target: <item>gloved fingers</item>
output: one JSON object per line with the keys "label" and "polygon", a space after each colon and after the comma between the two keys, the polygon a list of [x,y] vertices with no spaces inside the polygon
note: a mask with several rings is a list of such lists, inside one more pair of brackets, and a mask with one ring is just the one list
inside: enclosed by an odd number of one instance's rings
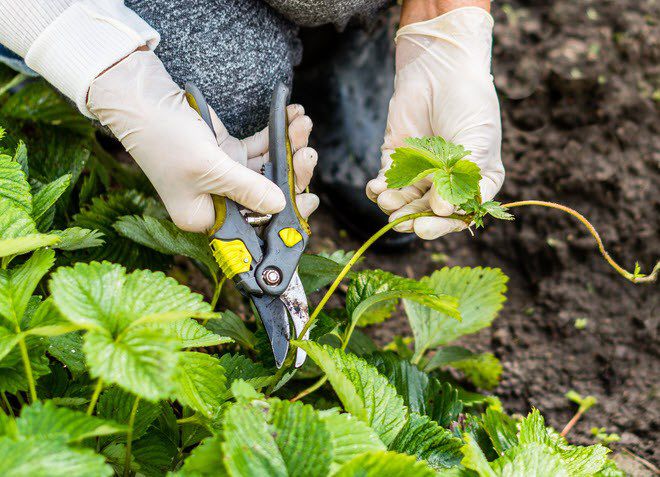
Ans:
{"label": "gloved fingers", "polygon": [[293,153],[307,146],[310,133],[311,133],[313,125],[311,118],[309,116],[301,115],[290,121],[288,130],[291,146]]}
{"label": "gloved fingers", "polygon": [[293,163],[295,179],[295,187],[296,193],[301,193],[310,185],[314,170],[318,160],[318,153],[313,148],[305,147],[296,152],[293,157]]}
{"label": "gloved fingers", "polygon": [[216,136],[216,140],[219,147],[231,158],[243,166],[247,165],[247,152],[245,144],[240,140],[230,135],[226,128],[213,109],[209,105],[209,111],[211,119]]}
{"label": "gloved fingers", "polygon": [[387,183],[384,174],[379,173],[379,174],[376,178],[369,181],[366,186],[366,194],[368,198],[376,203],[380,194],[387,190]]}
{"label": "gloved fingers", "polygon": [[163,200],[166,208],[176,226],[181,229],[189,232],[204,233],[210,229],[213,225],[215,220],[215,212],[211,196],[208,194],[202,194],[195,197],[186,198],[165,196]]}
{"label": "gloved fingers", "polygon": [[[268,152],[269,144],[269,129],[267,127],[253,135],[242,140],[241,141],[245,147],[247,152],[247,156],[249,159],[262,156]],[[298,104],[292,104],[287,106],[287,116],[290,129],[295,120],[304,116],[304,108]],[[290,140],[293,142],[290,131]]]}
{"label": "gloved fingers", "polygon": [[261,173],[262,169],[265,164],[269,162],[269,153],[267,152],[261,156],[254,157],[247,160],[247,167],[256,172]]}
{"label": "gloved fingers", "polygon": [[212,193],[228,197],[243,206],[258,213],[265,214],[273,214],[281,211],[286,204],[284,195],[277,185],[260,174],[233,161],[227,160],[217,162],[206,175],[205,180],[206,184],[204,188],[208,193]]}
{"label": "gloved fingers", "polygon": [[[422,212],[430,210],[428,193],[424,195],[424,196],[409,203],[391,214],[388,220],[390,223],[406,215]],[[398,232],[409,233],[413,232],[414,220],[408,220],[394,227],[394,230]]]}
{"label": "gloved fingers", "polygon": [[414,220],[413,229],[414,233],[422,239],[427,240],[433,240],[452,232],[457,232],[465,229],[468,226],[463,222],[456,219],[450,219],[442,217],[420,217]]}
{"label": "gloved fingers", "polygon": [[412,202],[422,197],[429,189],[432,183],[430,178],[424,178],[416,183],[399,189],[390,189],[386,190],[379,195],[377,201],[378,206],[386,213],[391,213]]}
{"label": "gloved fingers", "polygon": [[306,221],[314,211],[318,208],[320,201],[317,195],[309,193],[304,193],[296,195],[296,203],[299,213]]}
{"label": "gloved fingers", "polygon": [[441,217],[445,217],[455,213],[456,207],[447,201],[441,198],[437,192],[434,185],[429,196],[429,204],[432,211],[437,215]]}
{"label": "gloved fingers", "polygon": [[504,179],[504,170],[502,167],[501,171],[497,171],[484,174],[480,183],[480,187],[482,199],[483,202],[489,201],[493,199],[499,191],[503,183]]}

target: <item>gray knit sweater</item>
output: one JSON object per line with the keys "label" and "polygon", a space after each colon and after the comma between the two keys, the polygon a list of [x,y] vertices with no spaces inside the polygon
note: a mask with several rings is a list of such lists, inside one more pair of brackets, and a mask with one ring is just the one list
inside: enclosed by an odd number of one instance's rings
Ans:
{"label": "gray knit sweater", "polygon": [[[161,42],[156,51],[175,81],[181,85],[190,80],[199,86],[230,132],[237,137],[244,137],[264,127],[267,122],[270,96],[275,83],[280,80],[291,86],[293,78],[293,68],[301,61],[302,49],[298,36],[298,25],[317,25],[321,23],[333,23],[342,26],[353,16],[364,18],[392,0],[266,0],[207,0],[126,0],[126,4],[156,29],[161,35]],[[287,18],[271,7],[268,3],[280,10]]]}

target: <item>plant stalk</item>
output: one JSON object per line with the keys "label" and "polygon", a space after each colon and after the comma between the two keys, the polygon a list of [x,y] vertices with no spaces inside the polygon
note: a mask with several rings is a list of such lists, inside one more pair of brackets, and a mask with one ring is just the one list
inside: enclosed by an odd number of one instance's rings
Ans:
{"label": "plant stalk", "polygon": [[598,248],[601,254],[611,267],[618,272],[621,276],[634,283],[647,283],[656,281],[658,273],[660,272],[660,262],[656,263],[655,267],[649,275],[643,276],[639,276],[626,270],[613,260],[605,248],[600,236],[592,224],[581,214],[575,210],[566,206],[552,202],[533,200],[525,200],[503,204],[503,208],[511,208],[527,206],[538,206],[556,209],[565,212],[579,220],[587,229],[597,242]]}
{"label": "plant stalk", "polygon": [[124,469],[123,476],[128,477],[130,474],[133,433],[133,429],[138,408],[140,400],[140,396],[136,396],[131,411],[128,424],[129,428],[127,434],[127,438],[125,450],[125,454]]}
{"label": "plant stalk", "polygon": [[[401,223],[421,217],[433,216],[433,212],[421,212],[404,216],[384,226],[367,240],[356,252],[346,264],[314,310],[305,326],[296,338],[301,339],[307,332],[322,310],[336,290],[341,282],[370,246],[384,234]],[[265,394],[269,395],[292,363],[295,355],[295,347],[292,346],[281,368],[277,370],[272,383]]]}
{"label": "plant stalk", "polygon": [[32,368],[29,359],[29,355],[25,341],[23,337],[21,337],[18,342],[22,358],[24,365],[26,377],[28,383],[30,398],[30,402],[33,403],[38,400],[35,383],[33,375]]}
{"label": "plant stalk", "polygon": [[323,376],[313,384],[299,393],[289,401],[295,402],[310,394],[318,389],[328,380],[327,376]]}
{"label": "plant stalk", "polygon": [[97,402],[103,387],[103,382],[102,378],[99,378],[96,383],[87,411],[87,415],[90,416],[93,414],[95,406]]}
{"label": "plant stalk", "polygon": [[576,413],[566,425],[563,429],[560,434],[563,437],[565,437],[579,420],[584,413],[586,411],[581,409],[576,412]]}
{"label": "plant stalk", "polygon": [[2,401],[7,409],[8,414],[13,418],[15,417],[12,407],[4,391],[0,391],[0,396],[2,397]]}
{"label": "plant stalk", "polygon": [[391,229],[404,222],[418,218],[434,216],[435,214],[431,212],[420,212],[406,215],[388,224],[383,227],[373,235],[360,247],[349,261],[344,267],[314,310],[309,320],[297,338],[301,339],[310,328],[313,323],[329,300],[334,293],[341,282],[370,246]]}

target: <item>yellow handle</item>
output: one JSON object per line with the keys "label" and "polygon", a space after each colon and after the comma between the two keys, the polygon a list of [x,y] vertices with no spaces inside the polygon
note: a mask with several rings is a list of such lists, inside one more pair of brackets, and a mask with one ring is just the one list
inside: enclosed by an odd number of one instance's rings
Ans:
{"label": "yellow handle", "polygon": [[220,267],[225,276],[231,280],[235,275],[249,271],[252,263],[252,257],[243,242],[237,239],[229,241],[218,239],[213,239],[210,243],[214,258]]}

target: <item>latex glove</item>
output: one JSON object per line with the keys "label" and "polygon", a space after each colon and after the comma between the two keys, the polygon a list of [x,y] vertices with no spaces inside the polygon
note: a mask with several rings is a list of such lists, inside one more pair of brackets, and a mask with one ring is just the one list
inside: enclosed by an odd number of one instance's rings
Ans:
{"label": "latex glove", "polygon": [[449,141],[463,145],[472,154],[467,157],[481,167],[482,179],[480,184],[483,201],[491,200],[499,190],[504,180],[504,170],[501,159],[501,125],[498,101],[490,70],[493,19],[485,10],[477,7],[466,7],[454,10],[432,20],[408,25],[399,30],[397,37],[395,92],[390,102],[387,126],[381,157],[382,168],[377,178],[367,184],[367,194],[386,213],[390,215],[390,222],[404,215],[424,211],[433,211],[436,216],[420,218],[400,224],[394,229],[403,232],[413,232],[423,239],[434,239],[448,233],[465,229],[467,224],[459,220],[443,218],[455,212],[455,207],[445,201],[436,193],[430,176],[410,186],[399,189],[388,189],[384,174],[391,164],[390,156],[394,149],[405,145],[404,140],[409,137],[441,136]]}
{"label": "latex glove", "polygon": [[[90,88],[87,103],[89,109],[103,124],[107,125],[142,169],[156,189],[175,224],[182,229],[197,232],[205,232],[214,225],[215,213],[210,193],[225,196],[258,213],[269,214],[280,212],[285,206],[284,194],[276,185],[258,172],[261,167],[268,159],[268,131],[264,130],[244,140],[231,137],[213,111],[211,113],[217,137],[215,137],[196,111],[189,106],[184,93],[173,81],[156,55],[150,51],[136,51],[95,79]],[[313,124],[300,105],[290,105],[287,110],[289,119],[289,133],[294,155],[294,167],[296,174],[296,192],[302,192],[309,184],[317,158],[317,153],[306,145]],[[297,203],[301,214],[306,218],[318,207],[318,198],[312,194],[298,194]]]}

